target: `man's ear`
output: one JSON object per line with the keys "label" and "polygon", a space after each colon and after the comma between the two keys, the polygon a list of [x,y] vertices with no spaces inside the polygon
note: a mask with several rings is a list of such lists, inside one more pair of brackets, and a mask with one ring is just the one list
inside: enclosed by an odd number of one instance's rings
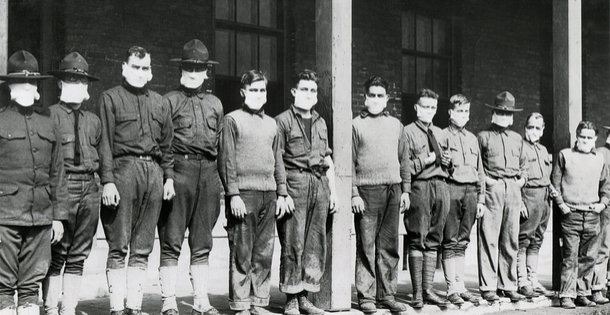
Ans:
{"label": "man's ear", "polygon": [[58,79],[57,84],[60,90],[62,89],[62,82],[63,81],[59,80]]}
{"label": "man's ear", "polygon": [[240,94],[242,98],[245,98],[245,91],[242,87],[242,89],[240,89]]}
{"label": "man's ear", "polygon": [[292,87],[294,88],[291,88],[291,93],[294,98],[296,95],[296,88]]}

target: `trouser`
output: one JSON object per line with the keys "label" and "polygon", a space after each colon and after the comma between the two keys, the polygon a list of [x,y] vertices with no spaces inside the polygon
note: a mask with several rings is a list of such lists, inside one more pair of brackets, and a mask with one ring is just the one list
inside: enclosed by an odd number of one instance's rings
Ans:
{"label": "trouser", "polygon": [[496,289],[511,291],[517,290],[517,263],[519,224],[521,201],[520,187],[514,179],[504,179],[500,178],[493,186],[486,186],[486,204],[488,211],[478,221],[478,249],[479,271],[479,286],[481,291],[496,291]]}
{"label": "trouser", "polygon": [[14,306],[14,294],[17,292],[19,306],[29,303],[34,304],[38,303],[39,287],[46,274],[50,264],[51,256],[51,244],[52,230],[51,225],[37,226],[18,226],[0,225],[0,309]]}
{"label": "trouser", "polygon": [[450,199],[450,209],[445,224],[442,245],[442,259],[446,262],[444,270],[448,288],[448,295],[461,292],[461,288],[464,287],[462,275],[464,270],[455,270],[456,266],[455,259],[464,259],[466,249],[470,241],[470,234],[476,218],[478,195],[476,184],[465,184],[450,182],[448,184]]}
{"label": "trouser", "polygon": [[600,219],[599,250],[597,254],[597,257],[594,268],[592,282],[592,290],[597,291],[604,289],[604,288],[608,282],[607,278],[608,274],[609,265],[610,243],[610,209],[606,208],[600,214]]}
{"label": "trouser", "polygon": [[425,180],[417,180],[413,181],[410,195],[411,202],[411,206],[404,217],[404,221],[407,232],[408,244],[409,248],[421,251],[425,251],[429,250],[436,251],[440,248],[443,238],[444,229],[450,206],[450,201],[449,190],[447,184],[443,179],[437,178],[433,178]]}
{"label": "trouser", "polygon": [[562,216],[561,223],[562,252],[561,277],[560,297],[567,297],[574,298],[577,296],[586,296],[591,295],[591,282],[597,254],[599,249],[599,245],[600,221],[599,214],[587,211],[573,211]]}
{"label": "trouser", "polygon": [[128,267],[146,268],[148,263],[148,257],[153,248],[155,236],[155,228],[158,221],[162,203],[163,185],[163,172],[159,165],[153,161],[145,160],[130,156],[126,156],[114,159],[114,174],[115,184],[120,196],[120,201],[118,207],[114,208],[102,206],[101,213],[101,219],[109,248],[107,263],[107,269],[120,269],[125,267],[125,259],[129,250]]}
{"label": "trouser", "polygon": [[326,251],[326,224],[329,208],[329,199],[330,193],[327,176],[323,176],[319,178],[310,173],[287,172],[287,189],[294,202],[295,208],[294,213],[285,215],[282,219],[277,221],[277,228],[281,247],[279,291],[289,294],[296,294],[302,291],[316,292],[320,291],[320,280],[325,269]]}
{"label": "trouser", "polygon": [[158,224],[159,241],[161,249],[160,256],[160,267],[177,266],[186,229],[189,230],[188,242],[190,249],[190,265],[208,265],[209,254],[213,246],[212,231],[217,221],[220,211],[220,201],[222,188],[216,162],[207,160],[184,159],[184,156],[175,155],[174,176],[174,187],[176,195],[171,201],[164,202]]}
{"label": "trouser", "polygon": [[550,192],[548,187],[523,187],[521,191],[522,195],[522,199],[528,212],[528,219],[520,218],[519,237],[518,277],[518,287],[529,286],[539,287],[540,283],[532,283],[532,279],[537,279],[537,270],[531,266],[531,261],[528,266],[527,256],[538,255],[550,217],[551,207],[549,201],[549,196]]}
{"label": "trouser", "polygon": [[243,219],[236,218],[231,215],[230,204],[230,196],[226,198],[227,226],[230,254],[229,279],[229,305],[232,310],[244,310],[249,309],[251,305],[258,306],[268,306],[270,294],[270,278],[275,232],[275,215],[277,196],[275,191],[258,191],[248,190],[240,192],[240,196],[245,205],[247,213]]}
{"label": "trouser", "polygon": [[399,255],[398,253],[400,212],[400,199],[402,192],[400,184],[393,184],[389,185],[358,186],[359,195],[364,201],[365,212],[354,216],[356,236],[356,257],[355,284],[360,304],[370,302],[389,300],[393,300],[397,290],[397,279]]}
{"label": "trouser", "polygon": [[63,221],[64,231],[63,237],[61,241],[52,246],[52,257],[51,264],[47,276],[59,276],[62,268],[65,264],[64,274],[82,275],[84,263],[90,253],[97,228],[99,217],[101,194],[92,174],[89,180],[67,180],[67,186],[69,195],[67,212],[69,216],[67,221]]}

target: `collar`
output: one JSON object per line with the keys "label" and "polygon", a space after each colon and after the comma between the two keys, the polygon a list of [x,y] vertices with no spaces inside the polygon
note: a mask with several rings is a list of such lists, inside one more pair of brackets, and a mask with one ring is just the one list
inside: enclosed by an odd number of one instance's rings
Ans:
{"label": "collar", "polygon": [[377,114],[373,114],[368,111],[368,109],[363,109],[360,114],[361,118],[371,117],[388,116],[389,116],[389,112],[386,110],[383,111]]}
{"label": "collar", "polygon": [[[62,101],[60,101],[59,106],[60,104],[60,108],[67,112],[69,114],[70,114],[74,111],[73,107],[69,105],[69,104]],[[78,110],[82,116],[83,114],[84,116],[82,109],[81,110],[82,105],[81,103],[81,108],[80,106]]]}
{"label": "collar", "polygon": [[133,94],[138,95],[144,94],[144,95],[148,96],[149,92],[146,84],[142,88],[138,88],[134,87],[128,83],[125,79],[123,79],[122,86],[128,91]]}
{"label": "collar", "polygon": [[[294,106],[294,104],[291,104],[291,108],[290,108],[293,115],[302,119],[304,119],[301,114],[297,112]],[[317,120],[320,116],[315,110],[311,109],[311,118],[312,122]]]}
{"label": "collar", "polygon": [[194,89],[188,88],[182,85],[180,85],[179,90],[184,94],[189,97],[196,96],[201,99],[203,99],[203,98],[206,93],[204,87],[203,89],[203,84],[199,86],[200,87]]}
{"label": "collar", "polygon": [[9,110],[10,109],[17,112],[21,114],[21,115],[28,116],[32,115],[34,111],[34,107],[36,107],[36,105],[33,105],[28,107],[24,107],[13,101],[11,101],[9,106]]}
{"label": "collar", "polygon": [[261,118],[264,117],[264,108],[262,108],[258,110],[255,111],[250,108],[244,103],[242,103],[242,105],[241,109],[248,113],[252,115],[257,115],[261,117]]}
{"label": "collar", "polygon": [[535,142],[532,142],[524,138],[523,140],[525,144],[526,143],[532,146],[537,149],[541,148],[540,147],[540,145],[539,141]]}
{"label": "collar", "polygon": [[579,150],[576,143],[575,143],[572,149],[572,151],[584,154],[590,154],[588,153],[596,155],[597,154],[597,150],[594,146],[591,151],[586,153]]}
{"label": "collar", "polygon": [[424,133],[427,133],[431,126],[432,128],[433,124],[431,121],[427,126],[424,123],[419,120],[416,120],[415,123],[415,125],[421,129]]}
{"label": "collar", "polygon": [[494,123],[492,123],[491,128],[491,130],[496,132],[497,133],[506,133],[506,132],[508,129],[508,127],[502,127]]}
{"label": "collar", "polygon": [[465,128],[463,127],[460,128],[450,123],[447,129],[454,135],[460,133],[465,134]]}

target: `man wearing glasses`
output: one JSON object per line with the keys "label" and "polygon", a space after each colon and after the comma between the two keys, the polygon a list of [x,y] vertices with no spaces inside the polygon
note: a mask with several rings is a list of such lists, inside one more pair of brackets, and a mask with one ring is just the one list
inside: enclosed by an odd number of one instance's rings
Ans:
{"label": "man wearing glasses", "polygon": [[181,72],[180,87],[164,95],[163,100],[164,111],[169,112],[173,121],[174,135],[172,146],[174,157],[174,181],[176,197],[164,203],[158,225],[161,253],[159,275],[161,284],[163,304],[161,311],[162,315],[178,315],[175,292],[178,275],[178,261],[186,229],[189,229],[190,272],[194,295],[192,315],[215,315],[220,313],[211,306],[208,297],[208,287],[209,255],[213,244],[212,231],[220,213],[220,201],[222,189],[216,161],[218,149],[218,130],[223,114],[223,108],[220,100],[215,96],[207,92],[203,84],[209,77],[210,65],[219,63],[208,59],[208,50],[201,41],[194,39],[184,44],[182,57],[171,61],[179,61]]}
{"label": "man wearing glasses", "polygon": [[89,82],[98,81],[97,77],[88,74],[89,66],[85,59],[77,52],[71,52],[61,61],[58,70],[48,72],[58,79],[58,85],[61,90],[60,102],[50,107],[51,115],[60,132],[64,166],[68,192],[68,220],[64,221],[64,236],[61,241],[53,246],[51,265],[43,284],[43,296],[46,315],[58,315],[58,302],[62,289],[61,271],[64,267],[62,308],[59,312],[63,315],[74,315],[79,296],[84,264],[91,250],[98,223],[101,192],[93,175],[99,168],[98,147],[102,133],[100,120],[97,115],[82,109],[82,103],[89,99],[88,88]]}
{"label": "man wearing glasses", "polygon": [[[162,105],[162,96],[147,88],[147,84],[152,78],[150,54],[143,47],[133,46],[126,53],[126,58],[122,65],[123,84],[103,92],[99,101],[102,126],[102,135],[100,147],[100,175],[103,188],[101,218],[109,248],[107,263],[107,274],[109,289],[111,314],[117,315],[128,314],[140,314],[149,255],[153,248],[156,227],[161,209],[162,200],[169,200],[174,196],[173,179],[173,157],[171,153],[171,143],[173,132],[170,114]],[[128,268],[125,272],[125,259],[129,251]]]}

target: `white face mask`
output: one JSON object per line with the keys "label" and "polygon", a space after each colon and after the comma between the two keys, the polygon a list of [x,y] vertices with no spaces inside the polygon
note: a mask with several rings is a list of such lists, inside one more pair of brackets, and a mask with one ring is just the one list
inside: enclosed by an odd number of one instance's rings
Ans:
{"label": "white face mask", "polygon": [[497,115],[495,112],[492,116],[492,118],[491,122],[501,127],[505,128],[513,124],[513,116],[512,114],[506,115]]}
{"label": "white face mask", "polygon": [[263,105],[267,102],[267,98],[266,85],[264,81],[257,81],[241,89],[242,96],[244,96],[244,103],[252,110],[256,111],[261,109]]}
{"label": "white face mask", "polygon": [[201,86],[205,80],[206,79],[208,78],[207,73],[207,71],[193,72],[188,72],[184,70],[182,70],[182,75],[180,81],[181,85],[182,85],[187,88],[191,89],[195,89]]}
{"label": "white face mask", "polygon": [[292,89],[291,91],[294,97],[294,106],[300,109],[307,111],[311,110],[317,103],[317,83],[314,81],[306,80],[302,80],[298,83],[297,87]]}
{"label": "white face mask", "polygon": [[423,97],[418,100],[418,102],[415,106],[418,120],[424,123],[431,123],[434,116],[435,116],[437,108],[438,100],[433,98]]}
{"label": "white face mask", "polygon": [[610,144],[610,134],[609,134],[606,140],[606,143],[609,144]]}
{"label": "white face mask", "polygon": [[24,107],[29,107],[33,105],[35,101],[40,99],[40,95],[37,91],[38,88],[36,84],[26,83],[16,83],[14,84],[9,84],[10,93],[11,99],[20,105]]}
{"label": "white face mask", "polygon": [[541,137],[542,137],[544,128],[543,124],[544,124],[542,119],[530,119],[525,129],[525,136],[526,140],[532,143],[534,143],[538,142]]}
{"label": "white face mask", "polygon": [[60,100],[66,103],[75,103],[79,104],[89,99],[91,97],[88,93],[88,84],[84,84],[80,82],[76,83],[72,83],[61,81],[61,91]]}
{"label": "white face mask", "polygon": [[470,103],[465,103],[467,104],[457,105],[453,109],[449,110],[450,118],[450,122],[459,128],[463,128],[468,121],[469,121],[469,117]]}
{"label": "white face mask", "polygon": [[374,115],[376,115],[382,112],[386,108],[388,100],[389,99],[385,88],[381,86],[370,86],[368,91],[365,97],[365,102],[364,104],[368,112]]}
{"label": "white face mask", "polygon": [[141,88],[152,79],[151,62],[150,55],[146,54],[144,58],[141,59],[135,56],[130,56],[128,62],[122,64],[122,75],[128,83],[132,86],[136,88]]}

